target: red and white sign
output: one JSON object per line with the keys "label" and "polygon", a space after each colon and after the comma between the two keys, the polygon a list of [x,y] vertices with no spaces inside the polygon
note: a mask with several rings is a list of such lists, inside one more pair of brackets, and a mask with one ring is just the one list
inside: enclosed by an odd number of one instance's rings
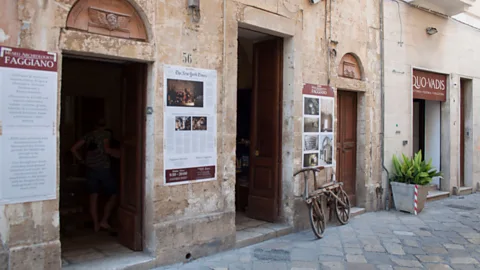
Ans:
{"label": "red and white sign", "polygon": [[413,99],[419,99],[437,101],[446,101],[447,82],[447,75],[443,74],[436,73],[415,69],[413,69],[412,81],[413,95]]}
{"label": "red and white sign", "polygon": [[41,70],[48,71],[57,72],[57,54],[55,53],[17,48],[13,48],[0,46],[0,67],[20,68],[22,69]]}
{"label": "red and white sign", "polygon": [[320,85],[310,84],[306,83],[308,84],[304,84],[303,91],[302,91],[304,95],[309,95],[327,97],[334,97],[334,92],[333,88],[327,85]]}
{"label": "red and white sign", "polygon": [[58,91],[57,74],[58,63],[56,53],[0,46],[0,157],[1,161],[0,166],[0,204],[10,204],[55,199],[57,186],[56,169],[56,162],[57,142],[56,138],[57,98]]}

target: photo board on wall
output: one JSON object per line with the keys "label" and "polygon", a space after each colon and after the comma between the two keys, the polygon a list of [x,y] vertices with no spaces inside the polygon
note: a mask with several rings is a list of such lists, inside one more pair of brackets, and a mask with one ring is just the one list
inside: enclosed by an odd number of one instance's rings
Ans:
{"label": "photo board on wall", "polygon": [[328,86],[309,84],[305,84],[303,88],[303,106],[302,129],[302,168],[323,166],[328,167],[335,166],[334,122],[334,89]]}

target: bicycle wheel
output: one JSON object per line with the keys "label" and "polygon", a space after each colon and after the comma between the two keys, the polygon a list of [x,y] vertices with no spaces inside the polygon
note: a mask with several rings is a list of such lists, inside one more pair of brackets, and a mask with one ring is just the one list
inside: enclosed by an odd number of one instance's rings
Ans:
{"label": "bicycle wheel", "polygon": [[[336,216],[339,222],[343,225],[347,224],[349,220],[351,207],[349,198],[347,194],[343,189],[339,189],[338,193],[337,194],[338,199],[337,198],[336,200],[335,198],[335,210]],[[345,204],[345,206],[341,204],[338,200],[339,199]]]}
{"label": "bicycle wheel", "polygon": [[325,230],[326,224],[326,222],[324,214],[320,204],[317,199],[313,199],[312,203],[308,205],[309,209],[309,214],[310,224],[314,233],[315,234],[317,238],[321,239]]}

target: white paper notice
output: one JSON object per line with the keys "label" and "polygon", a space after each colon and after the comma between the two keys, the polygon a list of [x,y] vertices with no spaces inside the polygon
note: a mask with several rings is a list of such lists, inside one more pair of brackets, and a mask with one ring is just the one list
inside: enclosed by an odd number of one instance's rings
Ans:
{"label": "white paper notice", "polygon": [[212,180],[216,179],[216,165],[217,161],[216,144],[216,108],[217,74],[215,70],[209,70],[165,65],[164,70],[164,95],[165,99],[164,128],[164,146],[165,184],[169,185]]}
{"label": "white paper notice", "polygon": [[57,95],[57,59],[56,54],[47,52],[5,47],[0,46],[0,153],[1,157],[0,172],[0,204],[7,204],[56,199],[56,133]]}

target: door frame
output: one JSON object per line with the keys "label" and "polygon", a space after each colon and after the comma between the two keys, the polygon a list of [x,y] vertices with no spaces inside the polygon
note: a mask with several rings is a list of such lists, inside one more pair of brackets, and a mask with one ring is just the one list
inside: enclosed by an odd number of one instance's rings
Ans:
{"label": "door frame", "polygon": [[[154,121],[154,119],[150,119],[145,115],[143,116],[140,122],[142,132],[140,136],[141,142],[141,167],[140,176],[142,180],[140,189],[141,205],[141,209],[140,213],[141,217],[141,226],[142,236],[141,241],[142,251],[137,252],[147,252],[154,251],[149,249],[147,244],[148,236],[153,235],[154,231],[149,229],[148,224],[146,224],[146,215],[151,214],[147,208],[146,185],[147,187],[147,166],[153,172],[153,164],[147,164],[147,155],[149,151],[146,146],[148,141],[147,132],[150,132],[148,122]],[[100,56],[93,54],[78,53],[66,51],[62,51],[59,56],[62,60],[66,58],[69,59],[80,59],[94,62],[111,63],[118,64],[119,66],[123,66],[129,63],[137,63],[143,66],[142,70],[143,76],[141,103],[143,107],[147,106],[149,99],[149,91],[151,85],[152,67],[151,63],[143,61],[133,61],[130,59],[124,59],[112,58],[107,55]],[[58,75],[60,83],[59,83],[58,88],[60,92],[60,103],[63,96],[62,89],[63,70],[64,66],[62,65],[58,67],[60,71]],[[60,107],[58,122],[60,125],[61,118],[64,112]],[[60,178],[58,178],[57,184],[60,192]],[[61,137],[59,132],[58,142],[61,142]],[[58,205],[60,208],[60,202],[58,197]],[[122,91],[120,91],[118,95],[122,95]],[[60,234],[60,226],[57,227]],[[153,203],[153,201],[149,201],[148,204]],[[80,79],[80,74],[76,76]],[[57,154],[59,159],[62,157]],[[61,168],[57,169],[61,172]],[[62,177],[59,173],[58,177]]]}
{"label": "door frame", "polygon": [[[278,91],[278,104],[275,105],[278,110],[278,118],[276,123],[277,127],[277,135],[276,155],[274,158],[277,168],[276,169],[276,176],[275,180],[277,188],[276,193],[276,197],[274,202],[276,210],[275,216],[273,222],[277,221],[281,212],[282,192],[282,155],[283,151],[282,142],[283,124],[282,126],[283,114],[283,69],[284,63],[283,46],[284,40],[280,37],[270,35],[271,39],[267,39],[257,42],[277,41],[280,45],[281,54],[279,56],[280,60],[278,69],[280,74],[277,74],[281,80]],[[252,66],[253,78],[252,82],[251,111],[250,132],[251,130],[250,138],[251,142],[250,147],[250,161],[254,157],[256,149],[254,150],[256,133],[257,128],[255,124],[257,123],[254,119],[257,114],[257,110],[255,96],[257,77],[255,66],[256,57],[255,48],[255,42],[254,44],[253,59]],[[254,169],[250,164],[249,177],[249,187],[254,175]],[[249,202],[250,200],[250,189],[249,191]],[[251,161],[248,163],[252,164]]]}
{"label": "door frame", "polygon": [[341,114],[340,110],[340,106],[338,105],[340,93],[350,93],[355,95],[355,113],[356,117],[355,122],[355,163],[353,171],[355,175],[354,176],[354,186],[355,194],[349,194],[350,200],[352,200],[352,196],[356,201],[351,206],[359,206],[359,199],[358,194],[359,189],[358,186],[360,182],[358,178],[359,174],[359,164],[358,160],[359,154],[359,146],[358,141],[360,129],[358,124],[359,114],[359,107],[360,93],[357,91],[353,91],[345,89],[337,89],[336,98],[334,103],[336,112],[335,116],[336,118],[335,137],[334,141],[335,145],[335,160],[336,164],[335,169],[338,176],[337,180],[343,182],[340,173],[342,171],[336,168],[340,165],[339,155],[337,151],[339,146],[336,139],[340,140],[341,129],[340,126],[340,118]]}
{"label": "door frame", "polygon": [[[274,28],[256,21],[246,21],[240,18],[231,22],[235,24],[237,32],[235,42],[230,43],[232,46],[227,48],[226,61],[231,63],[231,65],[225,65],[223,71],[226,74],[237,74],[238,70],[237,48],[238,44],[238,29],[243,28],[278,37],[283,39],[283,55],[282,68],[283,78],[281,97],[281,110],[279,113],[280,117],[281,145],[279,157],[279,161],[281,165],[278,169],[279,180],[278,187],[278,209],[277,222],[294,226],[295,218],[292,214],[297,207],[295,204],[296,199],[293,195],[296,191],[299,183],[295,182],[292,183],[292,178],[294,171],[294,164],[297,157],[297,152],[298,148],[295,144],[295,131],[294,118],[295,104],[299,98],[299,94],[295,89],[301,88],[301,83],[295,79],[302,76],[302,70],[292,68],[292,62],[291,55],[295,55],[301,44],[299,37],[294,36],[294,32],[291,31],[293,26],[289,23],[281,23]],[[228,85],[238,85],[237,77],[227,76],[223,82],[223,87],[228,89]],[[237,104],[235,99],[235,102],[226,103],[225,106],[229,106],[236,109]],[[272,17],[270,13],[258,10],[265,18]],[[235,139],[233,139],[231,143],[235,143]],[[236,189],[235,183],[232,188]],[[235,86],[235,95],[237,90]]]}

